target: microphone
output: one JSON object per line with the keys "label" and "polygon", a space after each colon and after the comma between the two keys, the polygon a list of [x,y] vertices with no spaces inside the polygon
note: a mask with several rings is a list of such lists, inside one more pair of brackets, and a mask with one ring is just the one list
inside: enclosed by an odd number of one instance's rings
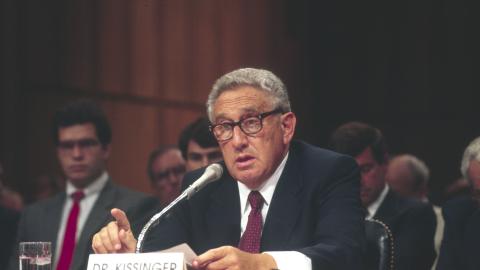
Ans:
{"label": "microphone", "polygon": [[207,167],[201,177],[199,178],[186,189],[173,201],[158,213],[153,216],[144,226],[139,234],[137,243],[135,253],[141,253],[144,239],[149,230],[158,224],[161,217],[165,215],[168,211],[180,202],[186,199],[189,199],[200,190],[208,184],[217,180],[222,176],[223,172],[223,167],[217,163],[213,163]]}
{"label": "microphone", "polygon": [[199,178],[187,188],[184,192],[188,193],[187,194],[187,198],[189,199],[196,193],[201,189],[208,184],[217,180],[222,176],[223,172],[223,168],[220,164],[214,163],[207,167],[201,177]]}

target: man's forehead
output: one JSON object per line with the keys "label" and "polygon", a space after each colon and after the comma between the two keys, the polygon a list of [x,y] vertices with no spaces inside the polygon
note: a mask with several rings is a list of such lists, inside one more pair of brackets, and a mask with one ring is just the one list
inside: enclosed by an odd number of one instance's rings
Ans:
{"label": "man's forehead", "polygon": [[241,116],[252,114],[258,114],[263,112],[271,107],[267,100],[258,100],[254,103],[244,104],[239,104],[235,106],[228,106],[223,107],[218,105],[214,110],[214,119],[216,120],[221,119],[225,119],[236,120],[232,118],[241,118]]}
{"label": "man's forehead", "polygon": [[262,90],[252,87],[247,86],[225,91],[218,97],[213,107],[213,110],[216,117],[222,117],[232,111],[243,113],[258,112],[262,110],[271,103],[270,94]]}
{"label": "man's forehead", "polygon": [[[256,113],[261,112],[261,107],[263,106],[247,106],[249,107],[244,107],[236,108],[235,114],[243,115],[246,114]],[[215,119],[224,118],[228,118],[232,116],[232,110],[226,110],[222,111],[216,111],[215,118]]]}
{"label": "man's forehead", "polygon": [[180,151],[176,149],[171,149],[160,155],[156,157],[154,163],[154,167],[158,167],[161,169],[169,167],[174,167],[180,165],[184,165],[184,161],[182,160]]}
{"label": "man's forehead", "polygon": [[202,153],[207,154],[215,152],[220,152],[220,148],[218,147],[205,147],[207,148],[201,147],[200,147],[193,149],[189,148],[188,151],[190,153]]}
{"label": "man's forehead", "polygon": [[97,139],[96,129],[94,125],[90,123],[86,123],[84,124],[78,124],[70,126],[62,127],[58,128],[59,140],[62,140],[60,141],[69,140],[92,139]]}

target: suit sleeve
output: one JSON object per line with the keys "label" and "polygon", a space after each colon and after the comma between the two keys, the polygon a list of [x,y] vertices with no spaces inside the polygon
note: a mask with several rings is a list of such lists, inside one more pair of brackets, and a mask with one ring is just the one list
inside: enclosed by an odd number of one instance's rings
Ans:
{"label": "suit sleeve", "polygon": [[436,225],[436,217],[430,204],[423,203],[416,207],[411,209],[405,214],[406,216],[402,218],[404,223],[398,226],[398,230],[394,236],[395,246],[396,250],[393,251],[398,255],[396,262],[397,269],[422,270],[430,269],[435,258],[434,243],[434,236]]}
{"label": "suit sleeve", "polygon": [[[187,243],[189,238],[189,225],[191,221],[189,216],[190,210],[184,200],[183,202],[177,205],[168,213],[161,218],[156,225],[152,225],[150,231],[145,239],[143,250],[143,252],[151,252],[166,249],[182,243]],[[198,175],[192,176],[188,173],[182,181],[182,191],[191,184]]]}
{"label": "suit sleeve", "polygon": [[[298,250],[312,259],[312,269],[360,269],[362,264],[362,256],[365,246],[364,213],[360,200],[359,192],[360,184],[360,177],[358,167],[353,159],[345,156],[339,156],[331,167],[327,174],[320,177],[328,179],[325,183],[319,186],[312,193],[311,201],[314,202],[314,212],[315,228],[313,238],[313,245]],[[305,177],[315,177],[310,174]]]}
{"label": "suit sleeve", "polygon": [[468,211],[468,207],[464,207],[464,205],[460,204],[460,209],[459,209],[457,201],[463,202],[460,200],[455,201],[447,202],[442,211],[445,223],[445,227],[438,261],[436,270],[462,269],[462,265],[458,250],[461,246],[460,242],[462,238],[460,231],[462,227],[461,226],[465,221],[464,215],[465,217],[467,215],[464,212]]}

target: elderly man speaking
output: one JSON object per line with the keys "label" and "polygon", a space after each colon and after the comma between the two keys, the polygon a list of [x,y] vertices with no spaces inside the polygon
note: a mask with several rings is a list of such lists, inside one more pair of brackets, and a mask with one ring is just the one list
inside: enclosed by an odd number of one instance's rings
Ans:
{"label": "elderly man speaking", "polygon": [[[360,269],[362,252],[365,244],[364,215],[359,196],[359,169],[352,158],[312,146],[303,142],[292,140],[296,124],[296,116],[291,110],[288,94],[282,81],[271,72],[259,69],[245,68],[228,73],[217,80],[208,97],[207,110],[211,123],[211,129],[222,151],[226,173],[217,181],[210,184],[189,200],[175,208],[168,219],[163,220],[150,234],[146,244],[146,250],[156,250],[166,248],[182,243],[188,243],[198,255],[192,267],[201,269]],[[121,209],[112,209],[112,214],[116,221],[110,223],[93,237],[92,246],[96,253],[134,252],[136,243],[127,219]],[[185,175],[184,188],[190,184],[202,174],[203,168]]]}

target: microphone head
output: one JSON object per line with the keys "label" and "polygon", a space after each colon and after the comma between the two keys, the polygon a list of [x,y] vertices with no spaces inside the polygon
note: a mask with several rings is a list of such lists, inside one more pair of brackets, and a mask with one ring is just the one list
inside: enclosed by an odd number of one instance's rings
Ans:
{"label": "microphone head", "polygon": [[199,191],[201,189],[208,184],[217,180],[220,179],[223,173],[223,168],[220,164],[214,163],[213,163],[206,168],[202,176],[189,186],[185,192],[187,192],[189,198],[195,193]]}
{"label": "microphone head", "polygon": [[220,164],[216,163],[214,163],[210,165],[205,169],[205,173],[212,173],[212,179],[216,179],[211,181],[213,181],[217,180],[222,176],[223,172],[223,168]]}

